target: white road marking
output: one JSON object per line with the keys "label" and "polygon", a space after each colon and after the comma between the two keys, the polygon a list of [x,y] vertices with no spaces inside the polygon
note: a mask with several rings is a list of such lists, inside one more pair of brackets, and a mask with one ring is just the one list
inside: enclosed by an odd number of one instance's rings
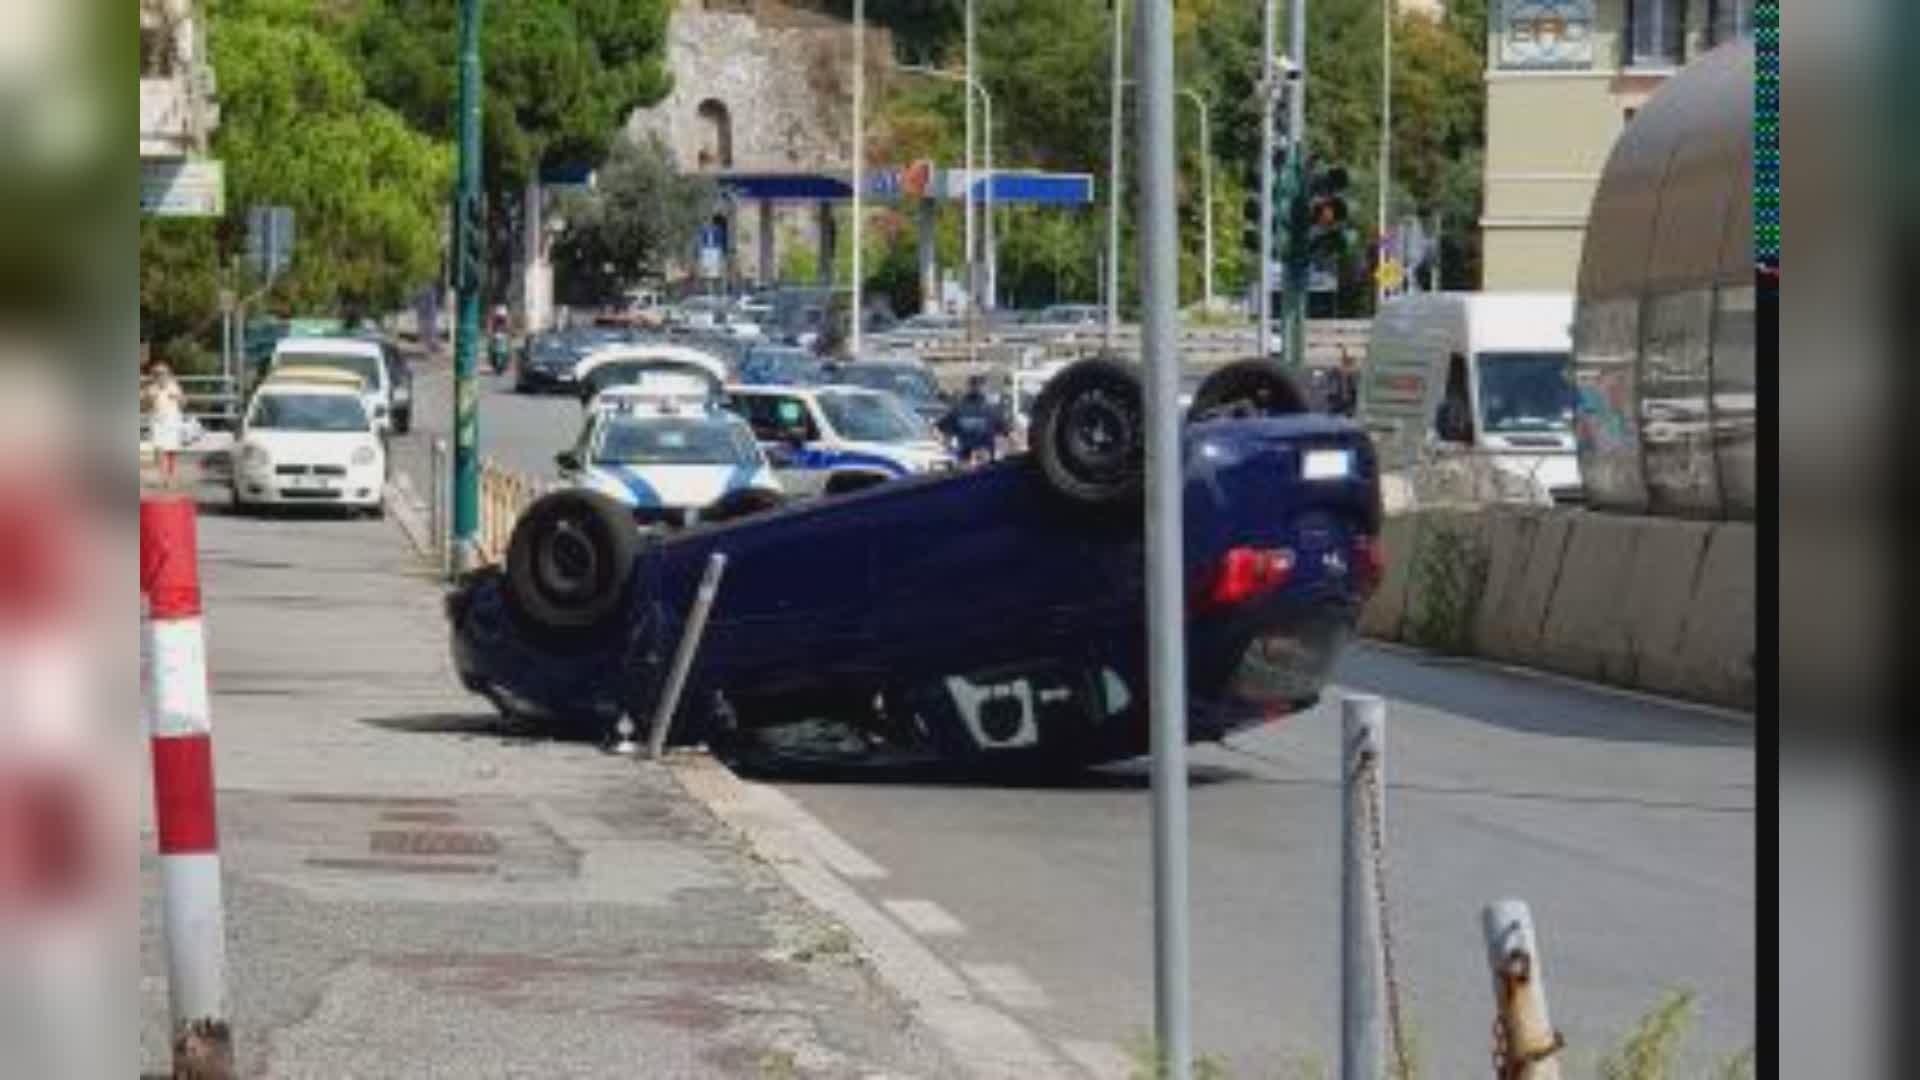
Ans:
{"label": "white road marking", "polygon": [[955,917],[933,901],[917,899],[882,900],[882,906],[891,914],[915,933],[925,937],[959,936],[966,932],[964,925]]}
{"label": "white road marking", "polygon": [[840,922],[853,934],[879,976],[909,1003],[911,1010],[973,1076],[1028,1080],[1081,1075],[1024,1025],[980,999],[962,976],[913,935],[860,895],[828,861],[829,850],[840,861],[886,873],[790,799],[764,785],[741,781],[712,758],[676,754],[668,763],[687,792],[736,829],[801,898]]}
{"label": "white road marking", "polygon": [[1063,1040],[1060,1045],[1063,1051],[1097,1080],[1130,1080],[1139,1073],[1134,1062],[1125,1051],[1113,1043],[1089,1040]]}
{"label": "white road marking", "polygon": [[1018,967],[1010,964],[962,963],[962,969],[974,983],[1008,1007],[1025,1011],[1046,1009],[1050,1007],[1050,1000],[1044,990]]}

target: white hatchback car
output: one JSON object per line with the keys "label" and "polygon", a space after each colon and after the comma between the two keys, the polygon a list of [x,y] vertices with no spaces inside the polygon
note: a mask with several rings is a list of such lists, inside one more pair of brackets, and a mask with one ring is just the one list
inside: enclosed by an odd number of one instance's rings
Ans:
{"label": "white hatchback car", "polygon": [[275,378],[262,385],[249,404],[233,453],[232,492],[235,506],[341,506],[381,516],[387,465],[383,440],[366,407],[362,388],[354,378]]}

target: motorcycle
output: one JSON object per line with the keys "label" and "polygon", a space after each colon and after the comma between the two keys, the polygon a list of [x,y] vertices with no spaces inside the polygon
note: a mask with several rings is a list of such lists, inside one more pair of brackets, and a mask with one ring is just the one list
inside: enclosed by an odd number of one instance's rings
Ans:
{"label": "motorcycle", "polygon": [[496,331],[489,337],[489,362],[494,375],[503,375],[508,365],[510,353],[510,346],[507,334],[502,331]]}

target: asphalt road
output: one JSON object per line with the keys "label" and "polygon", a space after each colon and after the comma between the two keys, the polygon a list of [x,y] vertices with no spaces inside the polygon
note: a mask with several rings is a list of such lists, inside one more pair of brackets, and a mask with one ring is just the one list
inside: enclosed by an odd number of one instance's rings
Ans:
{"label": "asphalt road", "polygon": [[[1363,646],[1350,653],[1336,675],[1340,686],[1389,698],[1387,886],[1405,1011],[1425,1077],[1487,1075],[1491,1009],[1478,917],[1482,904],[1509,895],[1529,901],[1537,924],[1553,1018],[1570,1042],[1568,1078],[1595,1076],[1594,1063],[1667,990],[1697,993],[1696,1025],[1685,1058],[1690,1076],[1754,1043],[1754,759],[1750,728],[1734,719],[1560,682]],[[1116,1053],[1152,1027],[1150,801],[1144,765],[1136,762],[1051,788],[902,782],[783,783],[782,790],[887,872],[859,886],[874,900],[916,912],[944,960],[981,976],[1022,1019],[1059,1044]],[[1338,708],[1330,703],[1193,755],[1191,880],[1195,1049],[1224,1061],[1233,1077],[1305,1075],[1338,1065]]]}
{"label": "asphalt road", "polygon": [[[1688,1076],[1754,1043],[1754,755],[1748,723],[1659,701],[1364,645],[1349,653],[1336,675],[1340,686],[1389,698],[1388,886],[1405,1010],[1426,1077],[1486,1074],[1491,1003],[1478,925],[1481,905],[1508,895],[1528,900],[1536,916],[1554,1019],[1569,1041],[1569,1078],[1594,1076],[1593,1062],[1666,992],[1686,988],[1697,994]],[[783,783],[783,790],[887,873],[855,884],[871,901],[911,913],[933,949],[1049,1039],[1115,1065],[1152,1025],[1150,803],[1144,767],[1133,764],[1050,788],[936,784],[882,776],[841,783]],[[1338,1062],[1338,707],[1330,704],[1196,753],[1191,821],[1195,1046],[1227,1063],[1233,1077],[1285,1075]],[[516,469],[551,476],[551,455],[574,437],[581,413],[572,399],[507,395],[505,380],[482,375],[481,452]],[[448,430],[450,392],[444,368],[426,367],[417,376],[416,434],[397,440],[396,462],[421,485],[428,439]]]}

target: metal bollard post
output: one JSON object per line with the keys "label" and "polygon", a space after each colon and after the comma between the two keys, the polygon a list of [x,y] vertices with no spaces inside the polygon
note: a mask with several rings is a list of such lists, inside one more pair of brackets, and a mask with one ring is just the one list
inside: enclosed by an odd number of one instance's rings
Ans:
{"label": "metal bollard post", "polygon": [[1384,836],[1382,771],[1385,706],[1380,697],[1355,695],[1342,699],[1342,737],[1341,992],[1342,1080],[1382,1080],[1386,1077],[1384,1045],[1385,996],[1383,983],[1382,922],[1375,847]]}
{"label": "metal bollard post", "polygon": [[429,532],[432,548],[439,562],[443,578],[451,579],[450,545],[447,526],[446,505],[448,500],[447,447],[445,438],[436,436],[430,443],[429,482]]}
{"label": "metal bollard post", "polygon": [[685,628],[676,649],[666,684],[655,708],[649,735],[649,759],[658,760],[663,754],[672,720],[696,651],[700,642],[726,566],[727,556],[721,552],[714,552],[710,557]]}
{"label": "metal bollard post", "polygon": [[1565,1042],[1550,1022],[1532,921],[1527,903],[1516,899],[1504,899],[1487,905],[1483,912],[1483,930],[1492,980],[1496,1011],[1494,1026],[1496,1080],[1560,1080],[1561,1070],[1555,1056]]}

